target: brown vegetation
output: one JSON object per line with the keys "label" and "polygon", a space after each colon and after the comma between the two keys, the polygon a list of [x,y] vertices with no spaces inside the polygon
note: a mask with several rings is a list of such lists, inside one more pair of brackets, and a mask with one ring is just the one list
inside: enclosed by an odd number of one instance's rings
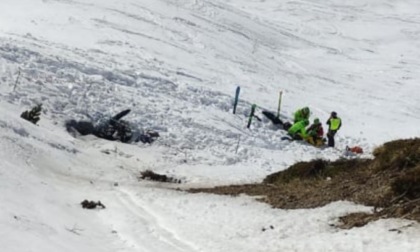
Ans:
{"label": "brown vegetation", "polygon": [[151,180],[161,182],[177,183],[181,183],[182,182],[180,179],[172,178],[174,177],[169,177],[165,175],[158,174],[150,170],[146,170],[141,172],[139,177],[137,178],[140,179],[147,180]]}
{"label": "brown vegetation", "polygon": [[344,159],[332,162],[323,160],[316,160],[309,162],[300,162],[283,171],[269,175],[261,184],[255,184],[228,186],[204,189],[191,189],[190,192],[205,192],[230,195],[246,194],[256,196],[262,196],[261,200],[272,205],[273,207],[290,209],[319,207],[338,200],[346,200],[365,205],[374,206],[375,211],[371,214],[363,213],[352,214],[341,218],[343,228],[347,228],[363,225],[370,221],[385,218],[397,217],[420,221],[420,139],[411,139],[388,142],[374,151],[374,159]]}

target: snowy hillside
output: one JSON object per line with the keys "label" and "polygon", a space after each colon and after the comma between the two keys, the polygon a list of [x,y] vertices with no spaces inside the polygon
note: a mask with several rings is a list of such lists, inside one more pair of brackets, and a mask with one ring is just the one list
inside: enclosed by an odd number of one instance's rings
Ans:
{"label": "snowy hillside", "polygon": [[[260,1],[143,0],[1,0],[0,7],[0,150],[1,251],[416,251],[419,247],[420,225],[401,220],[382,220],[359,229],[339,230],[331,227],[338,217],[350,212],[372,210],[346,202],[337,202],[318,209],[304,210],[278,210],[245,196],[236,198],[202,194],[192,194],[170,189],[256,182],[299,161],[317,158],[336,159],[342,156],[345,146],[359,145],[365,149],[364,157],[370,157],[373,148],[389,140],[420,136],[420,104],[417,99],[420,61],[420,2],[413,0],[329,1],[307,0],[286,2],[271,0]],[[245,128],[252,103],[258,104],[257,115],[263,110],[276,111],[279,90],[283,90],[282,119],[289,120],[296,109],[308,105],[312,111],[311,119],[318,117],[324,122],[334,109],[344,121],[336,139],[338,148],[320,149],[297,142],[280,141],[285,132],[277,129],[264,118],[261,122],[254,120],[250,129]],[[64,122],[69,119],[85,120],[98,114],[113,115],[127,108],[132,109],[126,119],[142,128],[159,131],[160,139],[151,145],[112,142],[90,136],[75,138],[65,131]],[[175,185],[137,180],[140,172],[148,169],[180,179],[184,183]],[[19,114],[41,102],[44,108],[38,127],[21,119]],[[79,203],[85,199],[100,201],[107,207],[102,210],[83,210]],[[237,86],[242,88],[236,116],[232,113],[233,95]],[[403,229],[401,234],[388,230]]]}

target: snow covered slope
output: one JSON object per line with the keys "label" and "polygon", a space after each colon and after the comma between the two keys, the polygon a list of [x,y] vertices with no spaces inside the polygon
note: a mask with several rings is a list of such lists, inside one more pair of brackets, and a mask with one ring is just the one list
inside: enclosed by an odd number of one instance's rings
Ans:
{"label": "snow covered slope", "polygon": [[[0,213],[1,248],[5,251],[346,251],[413,251],[420,245],[415,238],[420,233],[418,224],[407,227],[410,222],[398,220],[379,221],[363,228],[349,231],[337,230],[329,225],[345,213],[371,209],[346,202],[338,202],[319,209],[290,211],[276,210],[246,197],[234,198],[200,194],[192,195],[166,188],[257,182],[269,174],[286,168],[297,161],[319,158],[337,159],[346,145],[360,145],[367,151],[366,158],[375,146],[392,139],[420,136],[420,104],[417,99],[420,58],[419,2],[413,0],[375,1],[280,1],[123,0],[2,0],[0,6],[0,191],[2,206]],[[277,110],[278,90],[284,90],[282,117],[287,120],[298,107],[310,106],[313,116],[325,121],[332,110],[337,111],[344,124],[337,136],[337,149],[320,150],[301,143],[279,141],[284,134],[265,120],[253,122],[251,129],[245,129],[251,104],[257,104],[260,109]],[[106,141],[88,136],[76,140],[65,131],[63,124],[67,119],[85,119],[98,113],[113,114],[127,108],[133,109],[126,119],[144,128],[158,130],[162,137],[151,146],[142,144],[130,145]],[[147,169],[179,178],[185,183],[174,186],[138,181],[139,172]],[[38,127],[23,120],[18,115],[38,103],[43,103],[44,110]],[[79,204],[83,199],[100,200],[108,208],[98,211],[83,210]],[[237,114],[232,114],[233,95],[238,84],[242,89]],[[394,228],[403,229],[403,234],[387,231]]]}

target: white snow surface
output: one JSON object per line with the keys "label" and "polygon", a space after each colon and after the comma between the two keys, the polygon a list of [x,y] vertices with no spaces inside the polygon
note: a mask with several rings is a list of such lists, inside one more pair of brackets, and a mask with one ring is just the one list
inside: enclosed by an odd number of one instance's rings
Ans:
{"label": "white snow surface", "polygon": [[[387,141],[420,136],[420,103],[418,99],[420,72],[420,2],[416,0],[302,0],[296,1],[253,0],[0,0],[0,251],[106,251],[216,251],[420,251],[420,224],[398,219],[380,220],[360,228],[345,230],[335,228],[339,217],[349,213],[373,209],[348,202],[335,202],[321,208],[296,210],[274,209],[248,196],[231,197],[206,194],[191,194],[177,189],[260,182],[269,174],[283,170],[296,162],[320,158],[333,160],[342,157],[345,146],[360,145],[365,151],[364,158],[370,158],[373,149]],[[254,120],[249,130],[246,126],[251,104],[258,104],[257,115],[263,110],[277,111],[279,90],[284,91],[281,113],[283,119],[290,120],[294,110],[307,105],[312,109],[311,119],[319,117],[324,123],[332,110],[337,111],[344,123],[336,138],[337,148],[321,149],[297,142],[280,141],[285,132],[277,129],[264,118],[261,122]],[[161,136],[153,145],[112,142],[90,136],[75,138],[65,131],[64,122],[69,119],[83,120],[96,113],[113,114],[128,108],[132,110],[126,119],[144,129],[157,130]],[[139,180],[140,172],[147,169],[183,180],[180,185]],[[38,126],[22,120],[19,114],[41,102],[44,109]],[[79,203],[85,199],[103,202],[105,209],[85,210]],[[231,111],[236,86],[242,87],[236,116]]]}

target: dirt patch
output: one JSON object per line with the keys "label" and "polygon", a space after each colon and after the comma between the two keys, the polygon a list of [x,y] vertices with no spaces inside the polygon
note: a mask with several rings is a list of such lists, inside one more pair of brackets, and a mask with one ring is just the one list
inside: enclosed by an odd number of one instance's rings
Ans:
{"label": "dirt patch", "polygon": [[148,170],[140,172],[140,176],[138,176],[138,179],[141,180],[151,180],[160,182],[177,183],[181,183],[183,182],[179,179],[167,176],[167,175],[158,174],[150,170]]}
{"label": "dirt patch", "polygon": [[335,201],[344,200],[352,201],[356,203],[375,207],[375,211],[371,214],[363,213],[352,214],[341,218],[341,227],[348,228],[364,225],[370,221],[382,218],[403,218],[420,221],[420,139],[411,139],[388,142],[374,151],[375,159],[345,159],[332,162],[323,160],[315,160],[308,162],[300,162],[283,171],[269,175],[262,183],[201,189],[191,189],[190,192],[204,192],[228,195],[234,195],[245,194],[255,196],[261,196],[260,200],[278,208],[290,209],[319,207]]}

